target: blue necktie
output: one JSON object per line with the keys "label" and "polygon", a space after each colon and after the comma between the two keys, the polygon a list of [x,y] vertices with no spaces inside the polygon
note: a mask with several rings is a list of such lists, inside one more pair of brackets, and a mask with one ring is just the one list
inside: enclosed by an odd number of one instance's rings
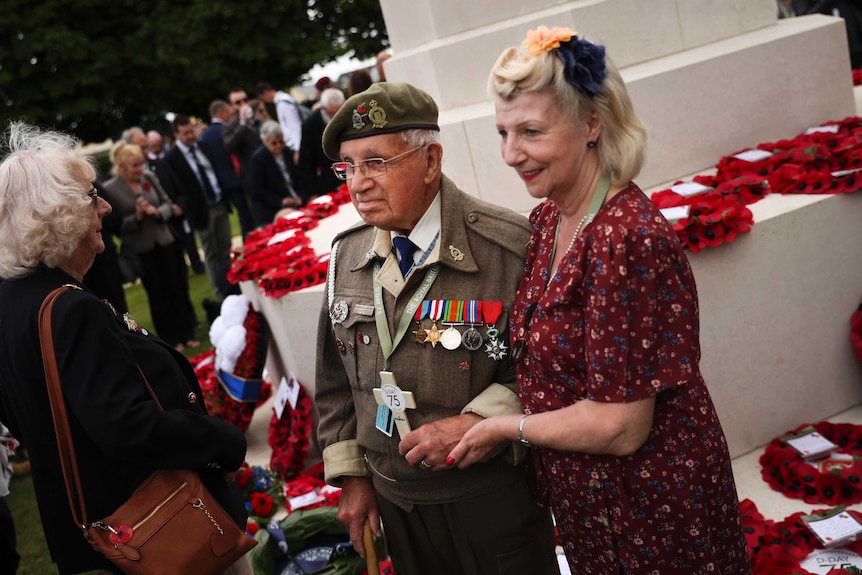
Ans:
{"label": "blue necktie", "polygon": [[393,243],[396,250],[399,265],[403,278],[407,275],[413,265],[413,254],[418,248],[413,242],[406,237],[402,236],[397,236],[393,238]]}
{"label": "blue necktie", "polygon": [[217,202],[217,195],[210,181],[205,167],[201,162],[196,145],[192,145],[190,148],[197,170],[197,174],[201,182],[208,204],[212,205]]}

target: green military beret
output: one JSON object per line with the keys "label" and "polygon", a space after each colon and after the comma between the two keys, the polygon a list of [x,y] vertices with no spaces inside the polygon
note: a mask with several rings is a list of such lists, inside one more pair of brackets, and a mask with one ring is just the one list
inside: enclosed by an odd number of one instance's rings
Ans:
{"label": "green military beret", "polygon": [[431,129],[439,131],[438,121],[438,107],[429,94],[407,83],[378,82],[374,84],[367,90],[351,97],[345,102],[326,127],[322,137],[323,149],[327,156],[335,161],[339,159],[340,143],[345,140],[361,138],[411,129]]}

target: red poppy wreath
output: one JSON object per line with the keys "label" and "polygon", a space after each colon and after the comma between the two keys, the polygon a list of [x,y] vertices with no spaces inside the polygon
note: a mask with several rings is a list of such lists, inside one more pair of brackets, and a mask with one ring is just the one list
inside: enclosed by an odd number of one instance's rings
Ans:
{"label": "red poppy wreath", "polygon": [[[808,528],[802,519],[804,513],[797,512],[768,528],[764,538],[764,543],[752,561],[753,572],[759,575],[817,575],[801,566],[811,553],[824,548],[812,531]],[[847,575],[859,572],[854,566],[841,567],[828,570],[827,575]],[[862,539],[843,546],[841,548],[857,554],[862,554]],[[862,514],[850,510],[849,513],[858,521],[862,518]],[[828,510],[814,510],[814,515]]]}
{"label": "red poppy wreath", "polygon": [[309,448],[312,424],[312,400],[300,384],[295,408],[291,408],[290,404],[286,404],[280,420],[274,412],[269,426],[268,443],[272,449],[270,467],[283,481],[290,481],[303,471]]}
{"label": "red poppy wreath", "polygon": [[862,501],[862,426],[837,423],[822,422],[801,425],[791,434],[811,426],[822,436],[838,446],[837,450],[827,457],[809,463],[794,449],[778,437],[769,443],[760,459],[763,479],[774,489],[792,498],[801,499],[809,504],[848,505]]}

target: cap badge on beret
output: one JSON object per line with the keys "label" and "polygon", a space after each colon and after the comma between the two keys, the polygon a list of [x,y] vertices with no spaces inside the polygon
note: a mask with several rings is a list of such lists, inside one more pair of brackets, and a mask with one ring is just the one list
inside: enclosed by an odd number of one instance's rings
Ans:
{"label": "cap badge on beret", "polygon": [[364,103],[358,105],[352,112],[353,129],[360,130],[367,126],[370,120],[373,128],[383,128],[388,124],[387,119],[387,113],[383,108],[378,106],[376,100],[371,100],[366,107]]}

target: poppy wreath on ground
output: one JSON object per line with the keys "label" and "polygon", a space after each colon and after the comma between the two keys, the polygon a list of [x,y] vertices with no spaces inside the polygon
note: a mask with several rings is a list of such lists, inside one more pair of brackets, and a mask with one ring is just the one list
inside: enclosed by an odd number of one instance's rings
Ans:
{"label": "poppy wreath on ground", "polygon": [[689,206],[689,215],[671,223],[684,247],[696,253],[707,246],[715,246],[735,240],[739,234],[748,232],[753,222],[753,217],[749,209],[743,205],[715,191],[685,198],[669,190],[653,193],[652,200],[660,208]]}
{"label": "poppy wreath on ground", "polygon": [[744,535],[749,549],[749,557],[753,564],[755,557],[764,544],[767,531],[776,522],[764,518],[757,508],[753,501],[749,499],[740,500],[740,511]]}
{"label": "poppy wreath on ground", "polygon": [[306,495],[313,492],[317,492],[319,496],[318,501],[302,506],[301,509],[311,509],[326,506],[335,506],[339,505],[341,489],[325,490],[326,484],[324,477],[324,471],[323,462],[319,462],[291,481],[285,482],[286,509],[289,514],[299,509],[292,508],[291,503],[292,499]]}
{"label": "poppy wreath on ground", "polygon": [[251,232],[245,239],[243,247],[232,251],[232,261],[227,276],[232,283],[243,281],[257,281],[266,296],[277,298],[287,293],[324,282],[328,256],[315,253],[305,232],[319,225],[319,220],[337,212],[339,206],[350,201],[349,193],[345,184],[336,191],[316,198],[301,209],[279,218],[268,226]]}
{"label": "poppy wreath on ground", "polygon": [[[818,575],[802,568],[801,565],[813,551],[825,548],[800,518],[806,513],[796,512],[782,521],[776,522],[766,530],[763,543],[753,561],[753,572],[759,575]],[[860,573],[854,566],[844,569],[830,569],[826,575],[846,575]],[[862,555],[862,539],[841,547]],[[862,520],[862,514],[848,509],[848,512],[858,521]],[[814,514],[821,513],[827,510],[814,510]]]}
{"label": "poppy wreath on ground", "polygon": [[840,460],[828,457],[812,463],[807,463],[797,451],[778,438],[769,443],[760,459],[762,477],[772,488],[791,498],[801,499],[807,503],[835,506],[840,504],[849,505],[862,501],[862,426],[824,422],[805,424],[788,433],[796,433],[810,426],[824,437],[838,446],[836,452],[852,456],[852,460]]}
{"label": "poppy wreath on ground", "polygon": [[290,404],[286,403],[282,412],[282,417],[278,418],[276,413],[273,413],[268,432],[268,443],[272,450],[270,468],[284,481],[290,481],[302,472],[309,451],[312,422],[312,400],[300,383],[296,407],[292,408]]}
{"label": "poppy wreath on ground", "polygon": [[230,398],[216,378],[215,369],[215,350],[209,350],[190,359],[199,383],[208,413],[236,426],[245,433],[248,429],[255,410],[268,400],[272,393],[272,384],[264,379],[258,401],[254,404],[243,402],[238,402]]}
{"label": "poppy wreath on ground", "polygon": [[[695,175],[693,181],[713,189],[695,196],[681,196],[668,188],[652,193],[651,198],[660,209],[690,205],[689,216],[671,222],[683,246],[695,252],[735,240],[739,234],[748,232],[754,222],[750,211],[741,207],[758,201],[770,193],[795,194],[826,194],[851,193],[862,189],[862,117],[849,117],[837,122],[828,122],[810,133],[802,133],[794,138],[759,144],[755,149],[745,149],[719,159],[714,175]],[[740,152],[768,152],[769,156],[752,162],[736,157]]]}

